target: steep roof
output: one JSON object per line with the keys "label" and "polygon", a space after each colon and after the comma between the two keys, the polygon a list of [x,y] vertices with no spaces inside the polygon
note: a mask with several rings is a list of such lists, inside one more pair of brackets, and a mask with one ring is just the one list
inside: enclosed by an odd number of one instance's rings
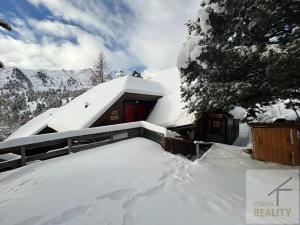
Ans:
{"label": "steep roof", "polygon": [[150,95],[163,96],[163,89],[159,83],[154,82],[130,76],[124,77],[100,84],[81,95],[76,98],[69,103],[62,107],[60,109],[49,121],[48,126],[53,129],[58,131],[62,131],[75,130],[89,127],[104,113],[108,110],[110,106],[118,100],[123,94],[128,93],[132,93]]}
{"label": "steep roof", "polygon": [[49,125],[48,124],[49,121],[59,109],[55,108],[51,108],[53,109],[50,109],[36,117],[25,124],[13,133],[6,139],[6,141],[9,140],[17,138],[25,137],[33,135],[38,133]]}
{"label": "steep roof", "polygon": [[76,130],[90,127],[102,115],[125,93],[131,93],[148,95],[161,96],[147,120],[148,122],[165,127],[170,127],[191,124],[194,120],[194,116],[188,113],[181,101],[180,92],[180,76],[179,72],[176,68],[173,68],[161,71],[149,71],[146,79],[142,79],[129,76],[124,77],[100,84],[81,95],[59,109],[52,109],[44,113],[30,121],[15,132],[7,140],[34,135],[38,133],[47,126],[58,131],[63,131]]}
{"label": "steep roof", "polygon": [[165,127],[171,127],[185,125],[193,123],[195,119],[194,115],[189,113],[187,109],[185,109],[184,104],[181,99],[181,95],[180,88],[181,85],[180,74],[177,68],[170,68],[162,71],[150,72],[148,76],[150,76],[149,80],[156,82],[162,85],[165,93],[163,97],[159,99],[155,107],[152,112],[149,116],[147,120],[148,122]]}

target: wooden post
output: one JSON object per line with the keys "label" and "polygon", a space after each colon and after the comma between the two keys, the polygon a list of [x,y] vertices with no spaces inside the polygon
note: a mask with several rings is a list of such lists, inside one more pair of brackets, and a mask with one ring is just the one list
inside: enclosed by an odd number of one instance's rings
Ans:
{"label": "wooden post", "polygon": [[200,157],[200,152],[199,143],[196,143],[196,151],[197,159],[201,158]]}
{"label": "wooden post", "polygon": [[110,143],[113,143],[114,142],[113,137],[113,132],[110,132]]}
{"label": "wooden post", "polygon": [[68,153],[69,155],[72,151],[72,140],[70,137],[68,140]]}
{"label": "wooden post", "polygon": [[144,137],[144,128],[142,127],[140,128],[141,136],[142,137]]}
{"label": "wooden post", "polygon": [[25,150],[26,150],[24,146],[22,147],[21,148],[21,166],[25,166],[26,164],[26,154]]}

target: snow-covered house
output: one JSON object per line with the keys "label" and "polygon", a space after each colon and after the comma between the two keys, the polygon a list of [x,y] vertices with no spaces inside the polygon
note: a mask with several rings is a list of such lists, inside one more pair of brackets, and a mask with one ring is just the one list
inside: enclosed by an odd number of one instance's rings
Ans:
{"label": "snow-covered house", "polygon": [[7,140],[34,135],[57,132],[76,130],[87,128],[144,120],[160,126],[169,127],[187,125],[194,122],[194,115],[189,114],[181,101],[180,94],[180,75],[176,68],[166,70],[157,72],[151,72],[147,79],[142,79],[130,76],[123,77],[104,83],[100,84],[79,96],[67,104],[58,109],[51,109],[30,121],[23,126],[6,139]]}

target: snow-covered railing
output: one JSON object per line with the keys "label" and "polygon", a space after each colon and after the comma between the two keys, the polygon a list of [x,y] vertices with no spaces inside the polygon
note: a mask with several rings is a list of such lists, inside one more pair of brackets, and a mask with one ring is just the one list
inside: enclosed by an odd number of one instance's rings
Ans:
{"label": "snow-covered railing", "polygon": [[144,121],[128,123],[86,129],[71,131],[48,134],[38,135],[10,140],[0,143],[0,157],[2,154],[11,153],[19,154],[22,156],[17,159],[9,161],[0,162],[0,169],[23,166],[28,162],[36,160],[41,160],[68,154],[72,152],[77,152],[124,140],[136,137],[144,137],[157,142],[164,146],[164,139],[167,135],[167,129]]}
{"label": "snow-covered railing", "polygon": [[198,159],[204,154],[202,153],[207,151],[206,150],[214,143],[210,142],[196,141],[194,141],[194,143],[196,146],[196,156]]}

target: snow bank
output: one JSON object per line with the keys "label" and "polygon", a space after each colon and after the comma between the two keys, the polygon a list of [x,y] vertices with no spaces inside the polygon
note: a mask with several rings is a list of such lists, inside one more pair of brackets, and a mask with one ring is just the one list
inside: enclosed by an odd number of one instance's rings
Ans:
{"label": "snow bank", "polygon": [[[165,127],[169,127],[185,125],[193,123],[195,119],[194,115],[188,113],[188,109],[184,109],[184,104],[181,100],[180,85],[181,87],[180,74],[177,68],[171,68],[166,70],[153,72],[151,78],[149,78],[151,81],[159,83],[164,89],[164,94],[162,98],[158,100],[157,104],[148,118],[147,121],[151,123],[159,125]],[[149,77],[149,73],[146,73],[148,77]]]}
{"label": "snow bank", "polygon": [[15,160],[21,158],[21,156],[16,154],[8,153],[9,154],[4,154],[0,155],[0,163],[1,165],[1,161],[10,161]]}
{"label": "snow bank", "polygon": [[248,125],[247,123],[240,123],[239,126],[239,135],[234,142],[233,145],[238,146],[246,146],[250,147],[251,144],[252,146],[252,134],[251,129]]}
{"label": "snow bank", "polygon": [[28,224],[51,225],[63,224],[68,225],[96,224],[125,225],[150,225],[154,224],[179,225],[220,224],[225,225],[240,224],[246,224],[245,211],[245,175],[246,169],[283,169],[288,167],[251,160],[249,155],[241,151],[243,149],[219,144],[214,144],[204,159],[193,162],[177,156],[166,153],[159,145],[149,140],[136,138],[83,152],[45,161],[35,163],[19,169],[0,174],[0,225],[7,225]]}

